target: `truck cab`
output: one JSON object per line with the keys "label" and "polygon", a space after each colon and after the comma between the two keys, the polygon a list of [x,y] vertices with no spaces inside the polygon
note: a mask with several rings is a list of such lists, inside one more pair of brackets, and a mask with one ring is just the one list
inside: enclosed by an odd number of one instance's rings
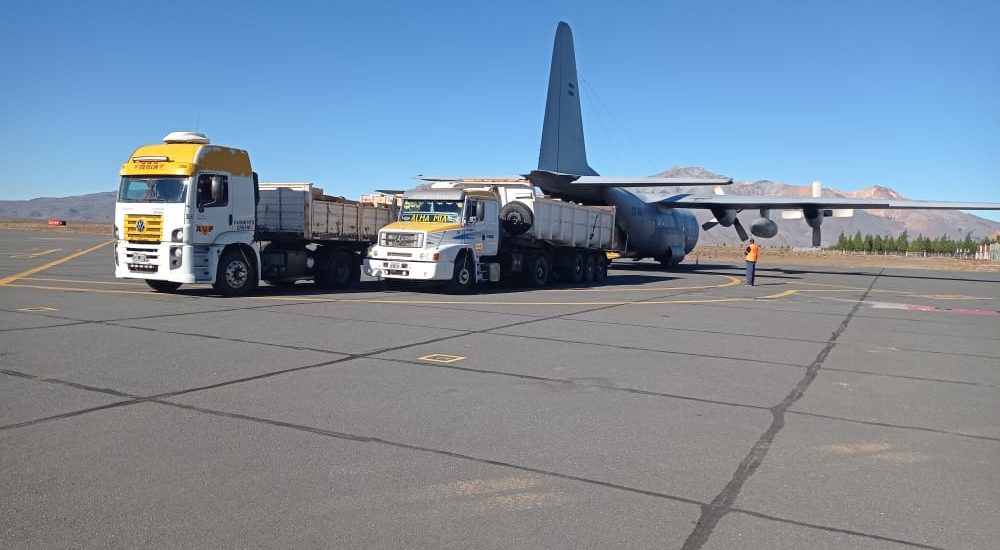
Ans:
{"label": "truck cab", "polygon": [[139,147],[121,167],[121,177],[114,219],[115,254],[115,276],[121,278],[144,279],[154,290],[169,291],[187,283],[211,283],[221,294],[232,295],[248,292],[256,286],[259,276],[259,251],[255,245],[256,174],[252,171],[248,153],[244,150],[210,144],[205,135],[187,132],[173,132],[166,136],[163,143]]}
{"label": "truck cab", "polygon": [[494,259],[499,251],[500,241],[499,196],[489,189],[433,188],[408,191],[404,195],[398,221],[381,228],[377,244],[371,247],[364,262],[365,274],[393,281],[430,281],[445,282],[455,292],[467,291],[477,282],[485,280],[498,280],[499,265]]}

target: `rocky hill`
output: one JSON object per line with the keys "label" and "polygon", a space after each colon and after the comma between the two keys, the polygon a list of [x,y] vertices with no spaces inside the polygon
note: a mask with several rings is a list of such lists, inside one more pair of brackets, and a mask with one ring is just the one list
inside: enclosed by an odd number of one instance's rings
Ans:
{"label": "rocky hill", "polygon": [[0,218],[35,219],[58,219],[76,221],[88,221],[111,222],[114,214],[114,206],[117,192],[106,192],[75,196],[55,198],[47,197],[17,201],[0,201]]}

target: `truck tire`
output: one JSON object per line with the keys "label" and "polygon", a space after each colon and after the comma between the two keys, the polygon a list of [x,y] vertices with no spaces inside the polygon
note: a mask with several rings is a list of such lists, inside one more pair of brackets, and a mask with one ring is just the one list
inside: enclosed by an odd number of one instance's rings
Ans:
{"label": "truck tire", "polygon": [[214,290],[224,296],[243,296],[254,290],[257,286],[257,274],[253,259],[243,250],[236,248],[232,248],[224,252],[220,258],[215,281],[213,285]]}
{"label": "truck tire", "polygon": [[325,264],[315,275],[315,282],[320,286],[327,289],[340,289],[348,286],[353,282],[357,268],[357,259],[355,255],[344,250],[340,249],[324,256]]}
{"label": "truck tire", "polygon": [[530,287],[537,288],[543,288],[548,284],[551,276],[551,264],[546,253],[539,252],[528,256],[524,265],[522,275],[526,284]]}
{"label": "truck tire", "polygon": [[585,253],[584,263],[583,280],[587,283],[592,283],[597,279],[596,273],[597,269],[596,264],[596,259],[594,253]]}
{"label": "truck tire", "polygon": [[504,205],[500,211],[500,218],[503,228],[511,235],[519,235],[528,231],[533,226],[533,212],[529,206],[519,201],[511,201]]}
{"label": "truck tire", "polygon": [[578,251],[573,251],[565,254],[564,264],[562,278],[568,282],[575,284],[579,284],[584,280],[585,264],[584,255]]}
{"label": "truck tire", "polygon": [[178,282],[148,279],[145,281],[150,288],[158,292],[174,292],[183,284]]}
{"label": "truck tire", "polygon": [[595,256],[596,267],[595,272],[595,282],[603,282],[607,277],[609,263],[606,254],[603,252],[597,252]]}
{"label": "truck tire", "polygon": [[475,267],[469,254],[462,252],[456,260],[452,279],[446,285],[446,291],[451,294],[467,294],[472,291],[476,283]]}

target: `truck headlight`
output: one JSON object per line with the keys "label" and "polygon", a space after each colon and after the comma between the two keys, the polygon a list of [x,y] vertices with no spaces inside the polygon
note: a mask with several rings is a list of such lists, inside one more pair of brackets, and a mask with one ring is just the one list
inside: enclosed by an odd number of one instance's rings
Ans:
{"label": "truck headlight", "polygon": [[183,229],[179,228],[174,230],[171,234],[171,242],[183,242]]}
{"label": "truck headlight", "polygon": [[119,229],[117,225],[113,225],[113,231],[114,239],[117,241],[119,238]]}
{"label": "truck headlight", "polygon": [[170,246],[170,252],[169,259],[170,269],[176,269],[182,266],[183,260],[183,247],[179,246]]}

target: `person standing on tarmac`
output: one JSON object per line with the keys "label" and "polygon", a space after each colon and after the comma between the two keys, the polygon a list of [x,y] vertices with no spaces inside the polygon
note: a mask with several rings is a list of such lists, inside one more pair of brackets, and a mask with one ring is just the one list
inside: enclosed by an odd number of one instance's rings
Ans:
{"label": "person standing on tarmac", "polygon": [[751,238],[748,245],[745,250],[746,254],[746,285],[754,286],[755,273],[755,269],[759,254],[760,247],[756,244],[754,239]]}

